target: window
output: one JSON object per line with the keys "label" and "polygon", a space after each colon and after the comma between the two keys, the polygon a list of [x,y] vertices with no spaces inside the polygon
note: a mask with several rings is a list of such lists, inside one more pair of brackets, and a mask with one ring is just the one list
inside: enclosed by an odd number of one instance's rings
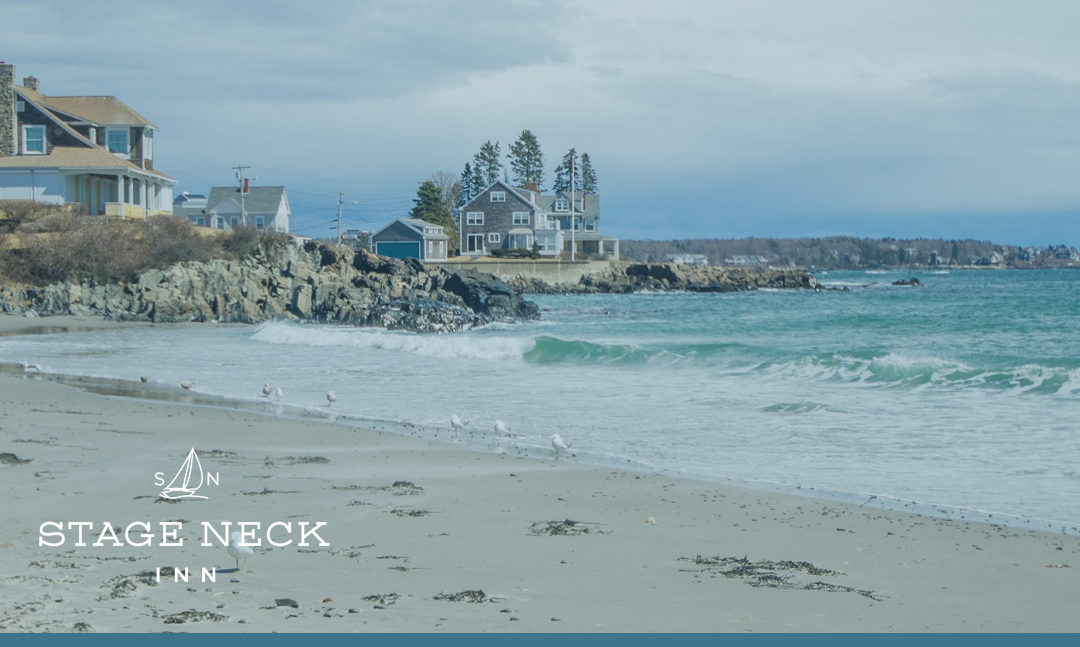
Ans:
{"label": "window", "polygon": [[119,155],[129,155],[129,129],[124,128],[122,129],[106,129],[106,141],[108,151]]}
{"label": "window", "polygon": [[23,154],[46,154],[45,133],[45,125],[28,125],[23,127]]}
{"label": "window", "polygon": [[491,202],[506,202],[506,195],[504,191],[491,191],[490,196]]}
{"label": "window", "polygon": [[585,221],[585,231],[596,231],[596,220],[593,218],[586,218]]}
{"label": "window", "polygon": [[256,229],[260,230],[264,229],[265,225],[265,218],[262,216],[256,216],[254,220]]}
{"label": "window", "polygon": [[483,249],[483,234],[468,234],[467,239],[466,252],[481,252]]}
{"label": "window", "polygon": [[523,225],[527,226],[529,223],[529,212],[512,212],[512,221],[514,225]]}
{"label": "window", "polygon": [[97,144],[96,132],[96,128],[90,127],[88,130],[88,138],[91,143]]}
{"label": "window", "polygon": [[569,211],[569,200],[563,198],[559,198],[554,202],[555,211],[562,212]]}
{"label": "window", "polygon": [[488,243],[498,244],[501,240],[501,234],[493,231],[492,233],[488,233],[487,238]]}
{"label": "window", "polygon": [[466,225],[484,225],[484,212],[467,212],[466,217]]}
{"label": "window", "polygon": [[196,224],[203,226],[206,224],[205,217],[201,216],[197,216],[199,217],[196,217]]}
{"label": "window", "polygon": [[240,219],[238,216],[232,216],[229,221],[231,226],[235,226],[239,225]]}
{"label": "window", "polygon": [[21,100],[15,102],[16,104],[16,111],[20,113],[25,111],[25,102]]}

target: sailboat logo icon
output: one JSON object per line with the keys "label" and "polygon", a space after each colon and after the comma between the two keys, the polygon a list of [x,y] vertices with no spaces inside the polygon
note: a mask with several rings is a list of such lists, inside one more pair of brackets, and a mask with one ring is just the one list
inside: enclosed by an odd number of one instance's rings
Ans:
{"label": "sailboat logo icon", "polygon": [[[188,499],[208,499],[208,497],[196,493],[202,486],[212,483],[217,486],[219,479],[219,473],[204,473],[202,466],[195,449],[191,448],[176,474],[160,493],[161,498],[173,500]],[[155,475],[155,485],[164,485],[163,473],[158,471]]]}

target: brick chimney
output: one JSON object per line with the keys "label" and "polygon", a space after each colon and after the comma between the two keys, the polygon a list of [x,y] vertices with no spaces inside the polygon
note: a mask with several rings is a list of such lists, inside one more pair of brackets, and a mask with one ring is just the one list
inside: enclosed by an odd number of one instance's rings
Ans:
{"label": "brick chimney", "polygon": [[15,64],[8,64],[0,61],[0,156],[11,156],[15,154],[16,144],[16,123],[14,82],[15,76]]}
{"label": "brick chimney", "polygon": [[24,87],[35,92],[39,92],[39,78],[32,76],[28,76],[23,78],[23,87]]}
{"label": "brick chimney", "polygon": [[538,182],[528,182],[528,181],[524,183],[524,188],[529,191],[538,192]]}

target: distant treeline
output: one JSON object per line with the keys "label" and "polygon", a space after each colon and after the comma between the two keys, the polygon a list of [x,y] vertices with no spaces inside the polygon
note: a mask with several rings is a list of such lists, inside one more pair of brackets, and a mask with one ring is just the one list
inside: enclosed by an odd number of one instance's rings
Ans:
{"label": "distant treeline", "polygon": [[795,266],[818,269],[845,269],[934,266],[969,266],[1056,267],[1080,264],[1080,256],[1074,248],[1061,245],[1041,248],[1009,246],[973,240],[915,239],[904,240],[891,238],[875,239],[839,236],[823,238],[785,239],[769,238],[721,239],[695,239],[660,241],[642,240],[624,240],[619,243],[623,259],[644,262],[669,262],[669,255],[680,255],[682,262],[690,262],[688,255],[704,256],[709,264]]}

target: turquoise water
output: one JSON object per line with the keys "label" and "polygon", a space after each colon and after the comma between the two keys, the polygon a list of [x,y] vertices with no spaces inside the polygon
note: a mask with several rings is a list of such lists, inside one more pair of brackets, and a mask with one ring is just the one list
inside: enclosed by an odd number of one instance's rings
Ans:
{"label": "turquoise water", "polygon": [[[264,381],[283,387],[286,397],[267,408],[306,407],[389,429],[463,443],[485,450],[550,457],[549,435],[556,431],[573,444],[577,461],[620,465],[782,488],[970,518],[977,516],[1075,532],[1080,510],[1080,271],[970,271],[898,273],[836,272],[819,275],[824,284],[851,291],[807,292],[767,291],[727,294],[653,294],[534,297],[543,309],[543,321],[521,325],[498,325],[453,336],[424,336],[367,329],[275,323],[258,326],[170,327],[0,338],[0,359],[35,362],[56,372],[169,381],[193,379],[204,392],[258,400]],[[452,433],[447,422],[452,413],[472,421],[466,432]],[[491,430],[496,418],[509,422],[515,437],[497,437]],[[919,276],[924,288],[893,287],[891,280]],[[339,393],[333,409],[323,407],[328,388]]]}

